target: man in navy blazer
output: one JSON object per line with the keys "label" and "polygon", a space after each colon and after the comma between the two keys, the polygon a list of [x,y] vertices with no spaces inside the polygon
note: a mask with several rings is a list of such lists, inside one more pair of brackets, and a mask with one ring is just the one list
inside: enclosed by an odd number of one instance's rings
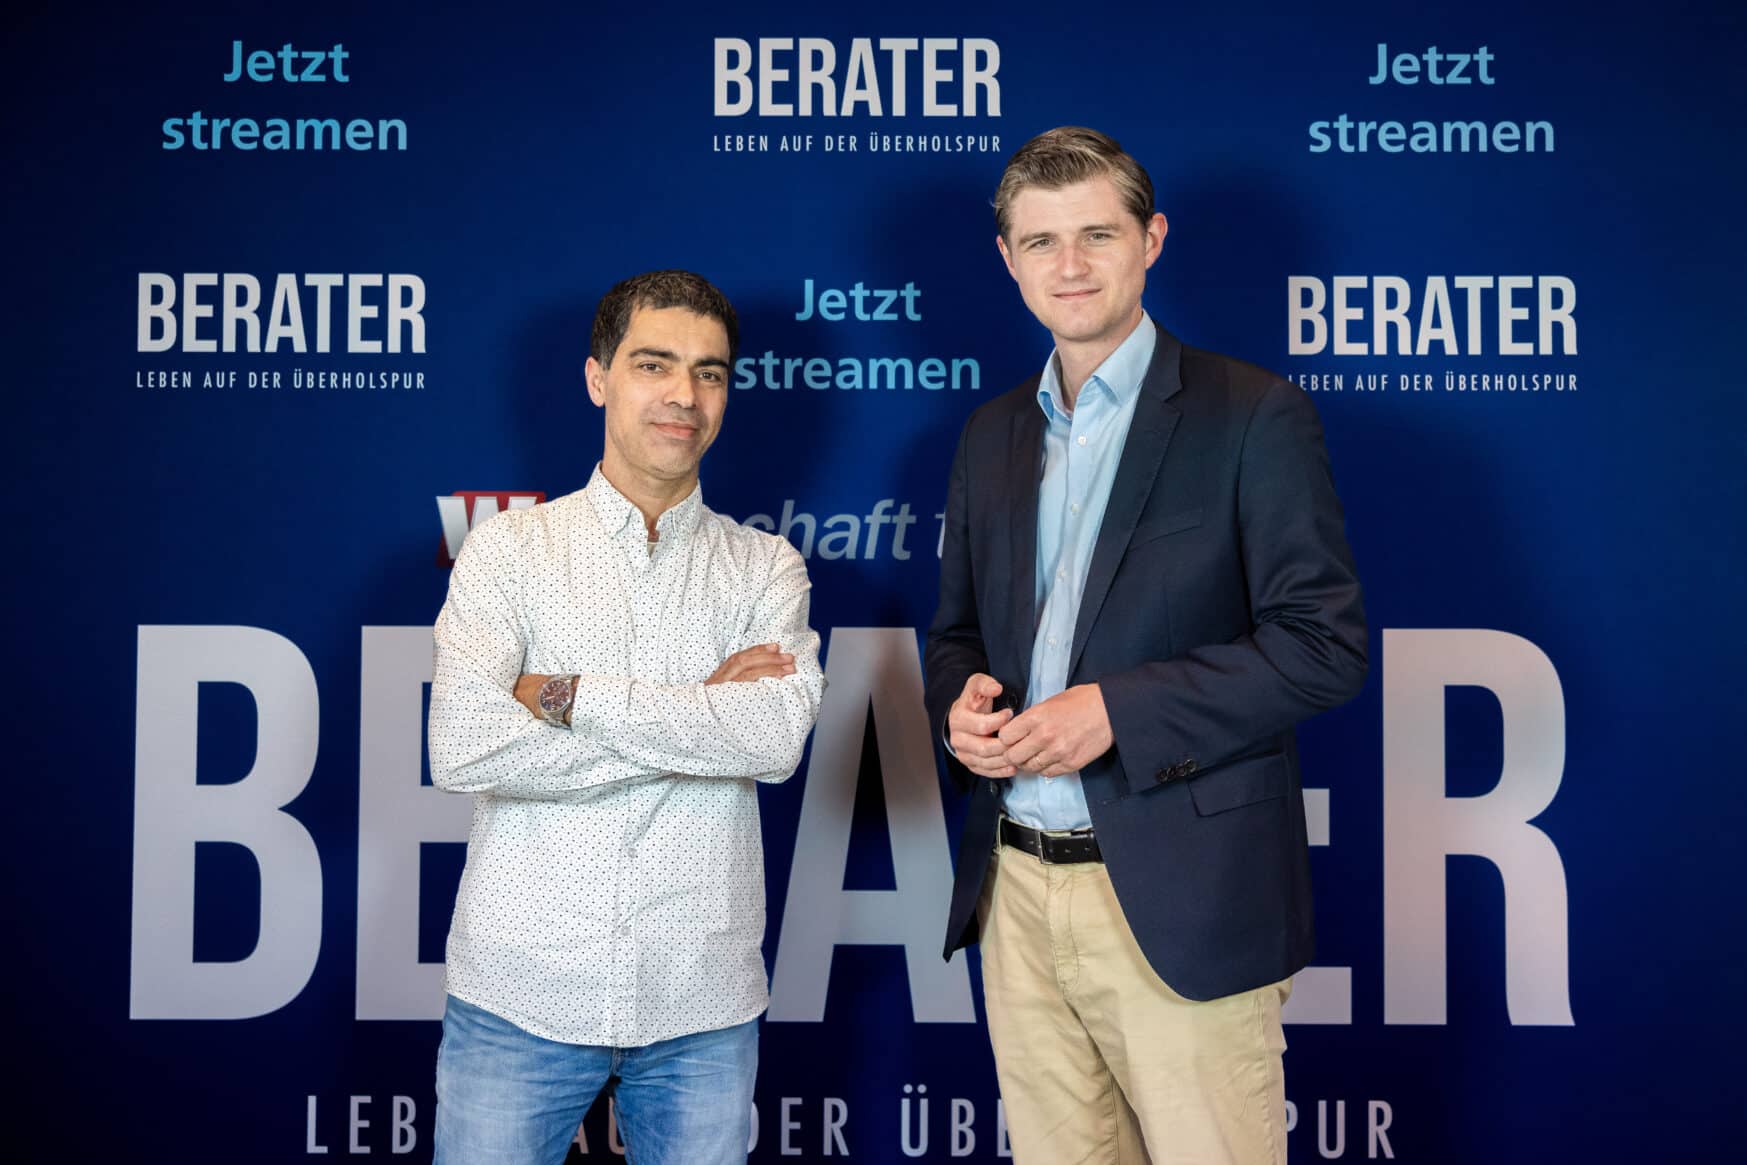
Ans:
{"label": "man in navy blazer", "polygon": [[1317,414],[1302,391],[1262,369],[1182,344],[1143,312],[1140,293],[1167,231],[1145,170],[1103,133],[1066,127],[1033,138],[1010,161],[996,196],[998,246],[1025,300],[1057,344],[1044,372],[974,412],[963,430],[950,475],[938,609],[926,639],[927,707],[944,732],[952,780],[972,797],[961,841],[945,953],[980,940],[990,1029],[1015,1157],[1020,1161],[1285,1162],[1282,1003],[1313,950],[1311,893],[1294,724],[1356,695],[1366,675],[1366,624]]}

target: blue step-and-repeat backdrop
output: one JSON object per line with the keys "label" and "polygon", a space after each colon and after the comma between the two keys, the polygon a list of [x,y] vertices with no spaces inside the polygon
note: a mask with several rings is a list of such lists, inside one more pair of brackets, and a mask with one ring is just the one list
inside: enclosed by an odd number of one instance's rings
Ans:
{"label": "blue step-and-repeat backdrop", "polygon": [[[1292,1159],[1500,1162],[1725,1160],[1741,1141],[1746,800],[1742,761],[1747,398],[1742,391],[1744,22],[1738,5],[1288,3],[1016,4],[245,5],[190,3],[47,7],[8,19],[6,456],[11,519],[6,984],[13,1016],[9,1160],[225,1163],[429,1155],[443,946],[471,806],[430,787],[422,750],[431,632],[460,540],[490,513],[581,487],[602,443],[580,376],[594,304],[622,276],[672,265],[707,273],[740,308],[744,341],[722,437],[703,465],[709,505],[792,539],[809,561],[830,686],[808,760],[787,784],[762,789],[773,1001],[763,1032],[754,1160],[993,1161],[1008,1155],[973,957],[938,957],[960,804],[936,773],[917,650],[933,605],[946,471],[964,417],[1041,366],[1050,347],[997,258],[989,200],[1006,156],[1054,124],[1102,127],[1150,167],[1172,227],[1146,305],[1184,340],[1268,365],[1306,388],[1321,411],[1371,617],[1373,672],[1361,697],[1301,729],[1320,942],[1288,1011]],[[603,1108],[585,1121],[573,1158],[621,1153]]]}

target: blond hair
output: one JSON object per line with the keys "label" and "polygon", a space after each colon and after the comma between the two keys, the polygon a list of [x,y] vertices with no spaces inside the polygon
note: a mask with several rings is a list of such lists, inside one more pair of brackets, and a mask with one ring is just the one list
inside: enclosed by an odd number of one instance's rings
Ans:
{"label": "blond hair", "polygon": [[1099,176],[1108,176],[1129,210],[1145,230],[1154,213],[1154,187],[1145,169],[1112,138],[1091,128],[1069,126],[1052,129],[1029,139],[1009,160],[998,185],[993,204],[999,234],[1005,239],[1010,227],[1013,202],[1022,191],[1029,188],[1056,190]]}

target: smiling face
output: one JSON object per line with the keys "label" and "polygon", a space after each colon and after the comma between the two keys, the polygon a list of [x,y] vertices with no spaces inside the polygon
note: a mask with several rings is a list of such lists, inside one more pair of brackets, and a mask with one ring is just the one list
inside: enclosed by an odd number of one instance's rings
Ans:
{"label": "smiling face", "polygon": [[1146,272],[1158,257],[1167,230],[1164,215],[1154,213],[1143,228],[1109,177],[1101,175],[1057,189],[1027,187],[1012,200],[1008,234],[996,241],[1028,307],[1053,335],[1059,348],[1115,348],[1139,323]]}
{"label": "smiling face", "polygon": [[592,356],[585,367],[589,397],[605,410],[605,448],[601,468],[611,482],[634,501],[679,501],[697,482],[699,462],[719,431],[727,397],[730,350],[728,334],[720,321],[684,308],[638,308],[633,313],[624,336],[606,366]]}

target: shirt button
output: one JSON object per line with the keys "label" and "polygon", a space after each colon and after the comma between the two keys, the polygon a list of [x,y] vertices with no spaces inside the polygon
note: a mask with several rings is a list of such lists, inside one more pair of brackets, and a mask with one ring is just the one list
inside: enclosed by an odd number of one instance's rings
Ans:
{"label": "shirt button", "polygon": [[1057,646],[1057,638],[1053,636],[1049,636],[1047,639],[1047,644],[1052,647]]}
{"label": "shirt button", "polygon": [[1070,503],[1070,513],[1077,515],[1080,511],[1080,507],[1078,503]]}
{"label": "shirt button", "polygon": [[1077,438],[1077,445],[1084,447],[1087,443],[1087,436],[1082,435]]}
{"label": "shirt button", "polygon": [[1066,578],[1066,572],[1065,568],[1058,568],[1057,574],[1057,578]]}

